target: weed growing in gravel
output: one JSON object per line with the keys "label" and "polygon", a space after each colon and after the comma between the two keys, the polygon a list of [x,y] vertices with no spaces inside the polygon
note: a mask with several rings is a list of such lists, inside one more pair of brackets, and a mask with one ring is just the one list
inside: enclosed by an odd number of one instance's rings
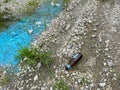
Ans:
{"label": "weed growing in gravel", "polygon": [[81,85],[85,85],[89,82],[88,79],[83,77],[80,83]]}
{"label": "weed growing in gravel", "polygon": [[4,77],[6,76],[2,77],[1,82],[2,85],[4,85],[8,83],[9,81],[8,77]]}
{"label": "weed growing in gravel", "polygon": [[59,0],[52,0],[52,1],[55,5],[58,1]]}
{"label": "weed growing in gravel", "polygon": [[30,6],[38,5],[40,3],[37,1],[29,1],[28,4]]}
{"label": "weed growing in gravel", "polygon": [[4,0],[4,2],[2,3],[7,3],[11,0]]}
{"label": "weed growing in gravel", "polygon": [[69,2],[71,1],[69,0],[63,0],[63,5],[65,9],[67,7]]}
{"label": "weed growing in gravel", "polygon": [[60,80],[55,82],[53,86],[53,90],[69,90],[69,87],[66,82],[62,79],[60,79]]}
{"label": "weed growing in gravel", "polygon": [[40,2],[39,2],[35,0],[36,1],[32,0],[34,1],[30,1],[26,4],[28,5],[27,10],[27,12],[32,13],[36,8]]}
{"label": "weed growing in gravel", "polygon": [[[2,22],[0,23],[0,29],[2,29],[4,27],[4,24]],[[1,31],[1,30],[0,30]]]}
{"label": "weed growing in gravel", "polygon": [[27,65],[31,66],[35,66],[38,62],[42,62],[41,63],[44,67],[48,67],[49,65],[53,60],[51,57],[51,52],[49,51],[39,51],[39,49],[35,48],[33,48],[29,49],[30,48],[26,47],[23,48],[18,51],[18,54],[17,59],[18,57],[21,61],[22,59],[23,64],[22,62],[23,66],[27,66]]}

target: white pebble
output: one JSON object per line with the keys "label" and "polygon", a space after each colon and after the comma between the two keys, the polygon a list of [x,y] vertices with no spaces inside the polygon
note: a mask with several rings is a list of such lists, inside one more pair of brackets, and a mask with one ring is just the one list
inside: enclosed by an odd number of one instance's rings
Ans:
{"label": "white pebble", "polygon": [[103,87],[107,84],[104,82],[103,83],[99,83],[99,86]]}
{"label": "white pebble", "polygon": [[38,63],[37,66],[38,71],[39,70],[41,66],[41,63]]}
{"label": "white pebble", "polygon": [[34,81],[38,80],[38,75],[35,75],[34,77]]}
{"label": "white pebble", "polygon": [[28,30],[28,34],[32,34],[33,30]]}

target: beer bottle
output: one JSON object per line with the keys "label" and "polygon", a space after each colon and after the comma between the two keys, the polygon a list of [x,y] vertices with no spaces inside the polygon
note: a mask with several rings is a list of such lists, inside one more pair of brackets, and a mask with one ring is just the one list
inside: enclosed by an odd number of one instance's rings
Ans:
{"label": "beer bottle", "polygon": [[73,55],[69,62],[65,67],[65,70],[70,70],[73,66],[79,62],[83,55],[81,53],[77,53]]}

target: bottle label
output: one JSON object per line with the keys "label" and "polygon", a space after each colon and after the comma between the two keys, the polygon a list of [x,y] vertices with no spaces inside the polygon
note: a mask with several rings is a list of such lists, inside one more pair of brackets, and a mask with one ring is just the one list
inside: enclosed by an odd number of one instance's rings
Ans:
{"label": "bottle label", "polygon": [[77,54],[73,56],[74,59],[78,57],[77,56],[80,54]]}

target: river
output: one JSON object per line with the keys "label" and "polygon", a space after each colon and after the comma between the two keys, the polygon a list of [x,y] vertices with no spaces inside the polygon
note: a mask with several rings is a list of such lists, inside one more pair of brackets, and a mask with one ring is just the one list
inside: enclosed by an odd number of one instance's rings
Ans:
{"label": "river", "polygon": [[0,65],[4,65],[2,66],[9,65],[17,65],[19,61],[20,60],[16,59],[16,55],[18,55],[18,50],[22,49],[21,48],[21,47],[25,47],[25,46],[29,47],[31,43],[35,38],[36,36],[41,34],[46,28],[46,26],[48,26],[52,20],[56,17],[63,8],[60,2],[56,6],[52,5],[50,1],[46,1],[48,2],[43,2],[32,14],[28,16],[23,18],[22,20],[18,21],[15,22],[11,25],[5,30],[0,33]]}

